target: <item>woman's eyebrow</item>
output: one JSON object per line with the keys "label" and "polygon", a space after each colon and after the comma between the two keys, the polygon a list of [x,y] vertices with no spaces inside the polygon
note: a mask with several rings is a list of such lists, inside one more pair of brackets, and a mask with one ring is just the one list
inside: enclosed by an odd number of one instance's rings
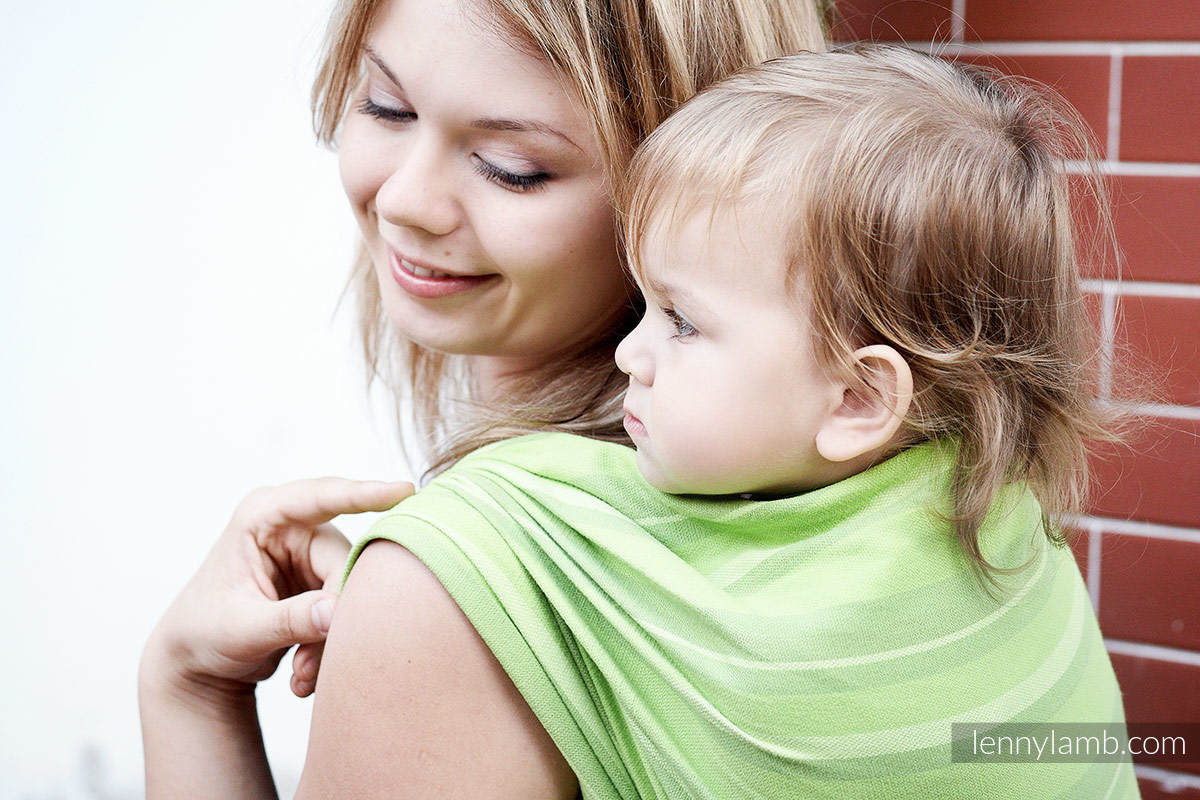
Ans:
{"label": "woman's eyebrow", "polygon": [[583,152],[579,146],[563,133],[541,122],[530,120],[519,120],[496,118],[480,118],[472,121],[469,126],[477,129],[501,131],[530,132],[536,132],[560,138],[579,151]]}
{"label": "woman's eyebrow", "polygon": [[364,52],[397,87],[402,89],[402,85],[395,75],[376,52],[370,45],[364,44]]}

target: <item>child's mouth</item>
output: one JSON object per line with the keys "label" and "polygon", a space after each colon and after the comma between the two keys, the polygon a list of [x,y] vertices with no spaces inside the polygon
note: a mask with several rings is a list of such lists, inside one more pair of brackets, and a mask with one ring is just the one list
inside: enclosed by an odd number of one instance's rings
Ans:
{"label": "child's mouth", "polygon": [[623,422],[625,428],[632,438],[639,438],[644,437],[648,434],[646,428],[642,421],[626,410]]}

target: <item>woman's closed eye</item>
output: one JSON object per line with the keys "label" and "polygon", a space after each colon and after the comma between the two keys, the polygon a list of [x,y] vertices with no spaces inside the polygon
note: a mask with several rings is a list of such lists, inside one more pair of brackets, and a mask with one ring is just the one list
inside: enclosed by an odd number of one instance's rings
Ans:
{"label": "woman's closed eye", "polygon": [[517,192],[524,192],[543,188],[547,180],[551,177],[548,173],[541,171],[526,174],[510,172],[499,167],[484,159],[476,154],[472,158],[477,172],[489,180],[507,189]]}
{"label": "woman's closed eye", "polygon": [[671,323],[675,331],[671,338],[676,339],[681,339],[689,337],[697,333],[697,329],[682,315],[678,313],[675,309],[668,307],[663,307],[661,310]]}
{"label": "woman's closed eye", "polygon": [[404,122],[415,120],[418,115],[407,109],[398,109],[380,105],[373,101],[370,97],[366,95],[358,105],[358,112],[388,122]]}
{"label": "woman's closed eye", "polygon": [[[543,171],[528,173],[519,173],[506,170],[484,159],[476,154],[472,154],[472,160],[476,172],[488,180],[508,190],[520,193],[542,188],[551,176]],[[359,112],[388,123],[407,123],[417,119],[417,114],[407,109],[393,108],[379,104],[366,95],[357,106]]]}

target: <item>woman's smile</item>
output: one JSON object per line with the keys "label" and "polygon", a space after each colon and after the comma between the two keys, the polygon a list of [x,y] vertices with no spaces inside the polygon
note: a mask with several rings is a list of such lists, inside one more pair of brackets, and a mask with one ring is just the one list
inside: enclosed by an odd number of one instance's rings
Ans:
{"label": "woman's smile", "polygon": [[392,275],[398,285],[405,291],[413,296],[426,299],[443,297],[460,293],[491,283],[500,276],[495,273],[475,275],[436,269],[426,263],[401,255],[388,245],[388,257]]}

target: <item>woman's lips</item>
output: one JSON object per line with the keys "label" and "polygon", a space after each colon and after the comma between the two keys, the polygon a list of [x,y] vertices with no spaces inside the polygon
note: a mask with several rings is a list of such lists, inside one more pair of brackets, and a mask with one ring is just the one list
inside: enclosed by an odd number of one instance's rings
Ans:
{"label": "woman's lips", "polygon": [[433,273],[432,269],[405,259],[388,246],[388,253],[391,272],[394,279],[401,288],[413,296],[424,298],[438,298],[463,292],[500,277],[496,274],[476,275],[424,274],[417,274],[414,270],[427,273]]}

